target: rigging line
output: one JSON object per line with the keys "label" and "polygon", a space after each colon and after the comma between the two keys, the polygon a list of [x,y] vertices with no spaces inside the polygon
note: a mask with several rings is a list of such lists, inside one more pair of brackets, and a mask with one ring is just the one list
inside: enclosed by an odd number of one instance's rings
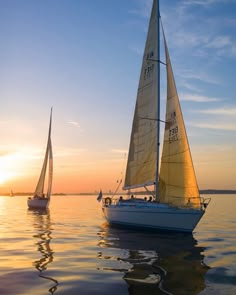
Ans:
{"label": "rigging line", "polygon": [[121,175],[123,175],[124,168],[126,156],[128,154],[124,153],[124,156],[122,166]]}
{"label": "rigging line", "polygon": [[166,66],[166,63],[162,62],[161,60],[151,59],[147,58],[146,60],[149,61],[158,62]]}
{"label": "rigging line", "polygon": [[158,121],[163,123],[167,123],[169,122],[159,119],[150,118],[146,117],[142,117],[138,116],[138,118],[143,119],[154,121]]}
{"label": "rigging line", "polygon": [[124,167],[126,155],[126,153],[124,153],[123,163],[122,166],[121,175],[121,179],[117,181],[118,183],[118,185],[115,191],[111,197],[112,199],[114,196],[117,192],[120,187],[121,183],[122,183],[122,179]]}
{"label": "rigging line", "polygon": [[111,197],[111,199],[114,197],[118,190],[122,182],[122,178],[119,182],[119,183],[115,191]]}

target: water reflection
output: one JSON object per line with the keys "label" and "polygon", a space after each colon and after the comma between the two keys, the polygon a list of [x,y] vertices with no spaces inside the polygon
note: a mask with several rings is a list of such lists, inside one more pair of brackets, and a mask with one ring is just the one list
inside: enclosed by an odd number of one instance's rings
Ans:
{"label": "water reflection", "polygon": [[112,261],[105,269],[124,273],[123,278],[127,285],[128,293],[133,295],[146,294],[171,294],[192,295],[197,294],[206,288],[204,277],[209,268],[204,262],[204,248],[197,246],[197,242],[192,235],[180,233],[144,233],[103,226],[99,234],[101,239],[98,245],[103,248],[99,255],[100,259]]}
{"label": "water reflection", "polygon": [[35,228],[37,232],[33,237],[38,240],[35,244],[37,245],[37,249],[40,253],[41,255],[40,259],[35,261],[33,264],[35,267],[39,272],[39,277],[50,281],[54,284],[50,287],[48,291],[52,294],[56,292],[58,284],[57,280],[49,276],[46,276],[45,272],[47,269],[48,265],[52,262],[54,258],[53,256],[54,252],[52,250],[50,246],[50,242],[52,238],[51,233],[52,235],[52,231],[50,217],[50,213],[49,209],[33,210],[28,209],[29,213],[32,215],[34,228]]}

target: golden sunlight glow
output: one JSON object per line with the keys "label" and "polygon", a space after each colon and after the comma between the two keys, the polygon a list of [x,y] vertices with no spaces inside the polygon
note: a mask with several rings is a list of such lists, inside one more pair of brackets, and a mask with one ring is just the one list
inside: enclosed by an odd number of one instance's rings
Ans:
{"label": "golden sunlight glow", "polygon": [[0,184],[4,184],[7,181],[15,177],[16,175],[16,173],[10,169],[10,165],[9,165],[11,162],[8,156],[6,158],[6,156],[4,157],[0,157],[0,168],[1,166],[0,175]]}
{"label": "golden sunlight glow", "polygon": [[1,184],[5,183],[8,179],[12,178],[12,177],[11,173],[2,171],[0,171],[0,184]]}
{"label": "golden sunlight glow", "polygon": [[0,157],[0,168],[1,166],[0,175],[0,185],[1,185],[18,177],[23,174],[22,171],[24,171],[23,167],[25,166],[26,158],[23,153],[11,153]]}

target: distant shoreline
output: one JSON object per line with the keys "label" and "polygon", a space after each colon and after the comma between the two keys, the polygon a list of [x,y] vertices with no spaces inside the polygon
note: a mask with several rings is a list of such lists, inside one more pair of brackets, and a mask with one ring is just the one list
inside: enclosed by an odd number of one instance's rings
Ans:
{"label": "distant shoreline", "polygon": [[[200,194],[236,194],[236,190],[223,190],[211,189],[207,189],[205,190],[200,190]],[[55,193],[51,195],[55,196],[59,196],[74,195],[98,195],[98,192],[92,192],[94,193],[88,192],[83,192],[81,193]],[[24,192],[17,192],[13,194],[15,195],[13,196],[32,196],[33,194],[34,193]],[[9,193],[3,193],[0,195],[5,196],[10,196]],[[105,192],[102,194],[107,195],[112,195],[113,193],[111,192],[107,193]],[[146,195],[146,192],[142,193],[141,191],[140,193],[136,192],[135,194],[137,195],[139,194],[141,195],[145,193]],[[115,194],[117,195],[121,194],[119,193]]]}
{"label": "distant shoreline", "polygon": [[236,194],[236,190],[220,190],[209,189],[205,190],[200,190],[200,194]]}

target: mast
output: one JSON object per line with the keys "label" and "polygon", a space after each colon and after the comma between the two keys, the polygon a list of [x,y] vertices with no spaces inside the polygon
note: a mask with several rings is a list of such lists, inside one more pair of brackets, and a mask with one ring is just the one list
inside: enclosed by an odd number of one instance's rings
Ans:
{"label": "mast", "polygon": [[156,186],[155,184],[156,190],[155,194],[156,200],[157,202],[158,198],[158,191],[159,171],[159,159],[160,139],[160,61],[160,31],[159,20],[160,16],[159,9],[159,0],[155,0],[157,1],[157,18],[158,16],[157,25],[157,69],[157,144],[156,166]]}

